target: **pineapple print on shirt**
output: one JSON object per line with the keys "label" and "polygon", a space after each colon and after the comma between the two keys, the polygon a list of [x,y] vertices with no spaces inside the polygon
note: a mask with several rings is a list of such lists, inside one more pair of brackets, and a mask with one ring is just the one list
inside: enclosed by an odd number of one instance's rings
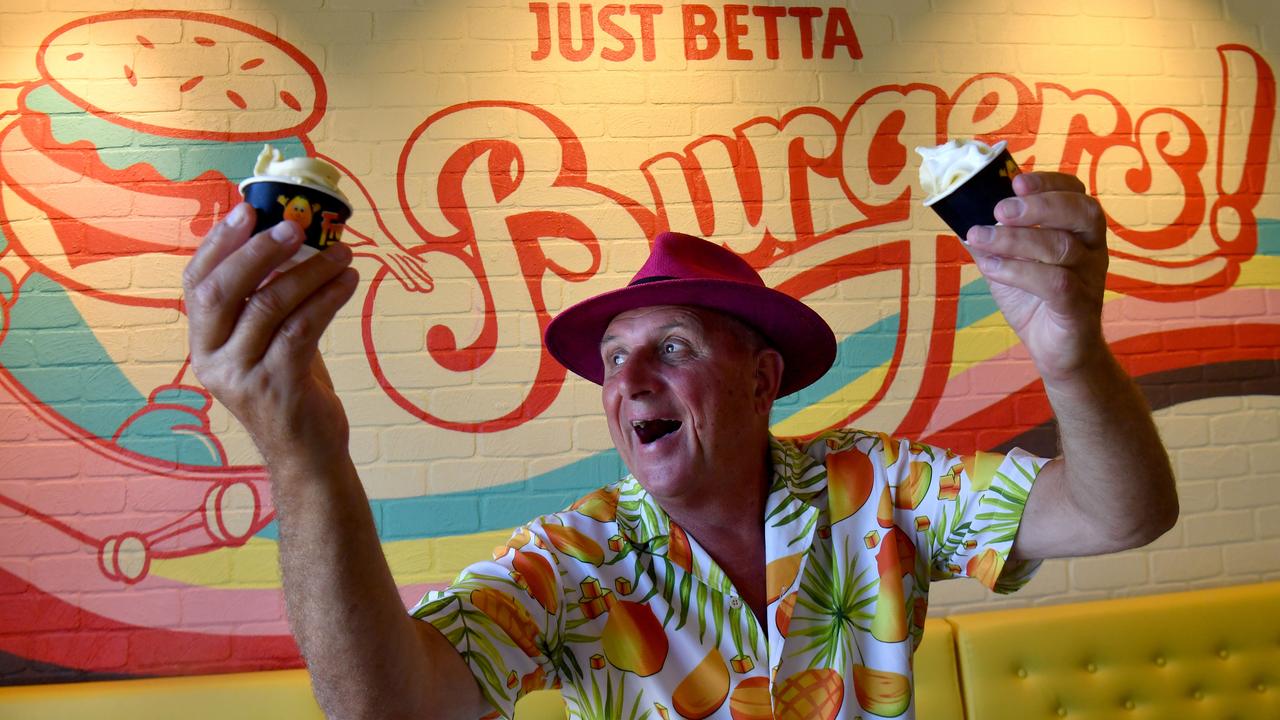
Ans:
{"label": "pineapple print on shirt", "polygon": [[694,539],[673,523],[632,476],[595,491],[562,512],[531,521],[495,551],[493,560],[473,564],[445,591],[429,593],[412,613],[440,629],[469,663],[496,717],[511,717],[516,700],[535,689],[556,688],[563,692],[570,717],[636,720],[914,718],[912,655],[922,637],[930,581],[970,576],[998,592],[1012,592],[1029,580],[1037,564],[1007,561],[1031,485],[1046,460],[1020,452],[958,456],[943,449],[859,431],[839,431],[802,443],[772,440],[773,479],[765,512],[767,627],[761,627],[725,575]]}

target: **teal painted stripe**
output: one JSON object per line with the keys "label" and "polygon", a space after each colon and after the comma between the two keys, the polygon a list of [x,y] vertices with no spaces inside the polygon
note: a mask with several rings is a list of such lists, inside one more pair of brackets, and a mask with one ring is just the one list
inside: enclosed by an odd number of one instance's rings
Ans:
{"label": "teal painted stripe", "polygon": [[[538,516],[560,511],[588,493],[626,475],[626,470],[616,450],[611,449],[526,480],[484,489],[409,498],[371,500],[370,504],[379,537],[384,541],[423,539],[514,528]],[[259,537],[278,541],[278,524],[274,521],[258,533]]]}
{"label": "teal painted stripe", "polygon": [[[521,482],[511,483],[482,490],[400,499],[376,500],[370,502],[382,541],[419,539],[513,528],[539,515],[556,512],[592,490],[623,475],[626,471],[616,451],[610,450]],[[811,387],[778,402],[771,419],[774,424],[831,395],[891,359],[899,317],[894,314],[838,343],[836,361],[832,369]],[[957,329],[962,329],[998,311],[984,281],[980,277],[960,290]],[[1280,256],[1280,220],[1259,219],[1259,255]],[[259,537],[278,540],[278,528],[274,522],[259,533]]]}
{"label": "teal painted stripe", "polygon": [[1258,254],[1269,257],[1275,257],[1280,256],[1280,219],[1258,219]]}
{"label": "teal painted stripe", "polygon": [[64,288],[45,275],[33,273],[23,283],[9,313],[9,325],[0,348],[0,364],[41,403],[97,437],[110,438],[121,424],[147,401],[119,369],[70,301]]}
{"label": "teal painted stripe", "polygon": [[879,321],[870,326],[847,337],[837,343],[836,357],[831,369],[816,382],[800,391],[780,399],[775,403],[771,416],[771,424],[775,424],[791,417],[808,407],[834,394],[850,383],[892,359],[896,343],[900,316],[896,313]]}
{"label": "teal painted stripe", "polygon": [[[57,93],[52,87],[42,86],[30,92],[26,98],[27,106],[50,117],[52,135],[59,143],[70,145],[78,141],[88,141],[97,149],[99,158],[107,166],[117,171],[141,164],[150,165],[165,178],[177,182],[190,181],[211,170],[221,174],[236,184],[251,175],[257,157],[263,146],[262,142],[236,142],[185,140],[154,135],[120,126],[97,117],[81,109]],[[296,136],[271,140],[272,146],[281,150],[285,157],[301,156],[307,152]]]}

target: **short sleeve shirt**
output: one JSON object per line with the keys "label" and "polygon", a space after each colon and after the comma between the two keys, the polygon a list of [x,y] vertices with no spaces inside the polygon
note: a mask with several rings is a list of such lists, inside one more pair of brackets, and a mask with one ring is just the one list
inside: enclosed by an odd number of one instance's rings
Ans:
{"label": "short sleeve shirt", "polygon": [[771,439],[772,481],[764,513],[767,605],[763,627],[712,558],[664,512],[632,476],[594,491],[562,512],[539,518],[522,527],[487,561],[468,566],[447,590],[428,593],[411,614],[438,627],[470,665],[495,716],[511,717],[518,698],[536,689],[560,688],[570,717],[848,719],[914,718],[912,656],[922,637],[930,581],[969,576],[998,592],[1011,592],[1027,582],[1038,563],[1010,562],[1008,557],[1032,483],[1046,461],[1021,451],[958,456],[939,448],[849,429],[802,442]]}

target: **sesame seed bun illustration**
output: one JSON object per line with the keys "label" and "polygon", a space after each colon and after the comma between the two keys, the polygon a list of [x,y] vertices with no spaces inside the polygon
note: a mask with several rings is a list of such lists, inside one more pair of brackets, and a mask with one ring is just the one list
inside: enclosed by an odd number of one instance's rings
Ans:
{"label": "sesame seed bun illustration", "polygon": [[122,126],[162,136],[234,141],[262,140],[306,133],[317,124],[325,108],[326,92],[317,67],[298,49],[258,27],[215,15],[174,11],[129,11],[88,17],[62,26],[48,37],[35,58],[41,75],[60,95],[87,111]]}
{"label": "sesame seed bun illustration", "polygon": [[[30,265],[68,288],[127,305],[179,308],[181,268],[205,234],[240,198],[236,185],[249,176],[264,139],[292,155],[312,154],[314,148],[305,133],[316,125],[324,110],[327,90],[318,69],[300,50],[272,34],[235,20],[200,13],[146,10],[88,16],[55,29],[42,43],[36,58],[41,78],[22,89],[16,120],[0,130],[0,225]],[[144,282],[124,282],[141,271],[148,275]]]}

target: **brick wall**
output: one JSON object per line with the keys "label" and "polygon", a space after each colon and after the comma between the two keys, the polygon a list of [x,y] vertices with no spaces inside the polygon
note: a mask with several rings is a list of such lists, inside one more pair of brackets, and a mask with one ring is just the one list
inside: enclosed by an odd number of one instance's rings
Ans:
{"label": "brick wall", "polygon": [[[1023,593],[994,601],[973,582],[935,584],[934,614],[1280,579],[1280,461],[1276,318],[1280,309],[1280,217],[1273,70],[1280,62],[1280,25],[1268,0],[790,2],[748,7],[663,3],[662,10],[573,3],[562,43],[557,3],[412,0],[175,0],[152,14],[109,0],[10,0],[0,11],[0,461],[0,684],[279,667],[298,663],[281,611],[267,485],[250,440],[188,373],[178,278],[192,246],[222,211],[265,140],[293,155],[317,151],[344,168],[362,287],[326,336],[323,349],[351,418],[353,447],[393,569],[409,601],[446,581],[533,512],[553,511],[621,471],[599,412],[597,389],[547,366],[538,327],[564,305],[624,282],[642,263],[651,233],[666,226],[712,236],[751,260],[773,286],[786,284],[828,318],[842,340],[841,364],[818,388],[778,404],[777,432],[812,434],[858,411],[858,424],[971,449],[1021,445],[1052,454],[1055,441],[1034,378],[961,248],[920,201],[910,147],[952,136],[1006,137],[1023,167],[1074,171],[1100,197],[1112,222],[1108,337],[1149,396],[1178,473],[1183,519],[1152,547],[1107,557],[1049,561]],[[582,33],[582,6],[594,31],[590,50]],[[446,166],[479,147],[476,163]]]}

